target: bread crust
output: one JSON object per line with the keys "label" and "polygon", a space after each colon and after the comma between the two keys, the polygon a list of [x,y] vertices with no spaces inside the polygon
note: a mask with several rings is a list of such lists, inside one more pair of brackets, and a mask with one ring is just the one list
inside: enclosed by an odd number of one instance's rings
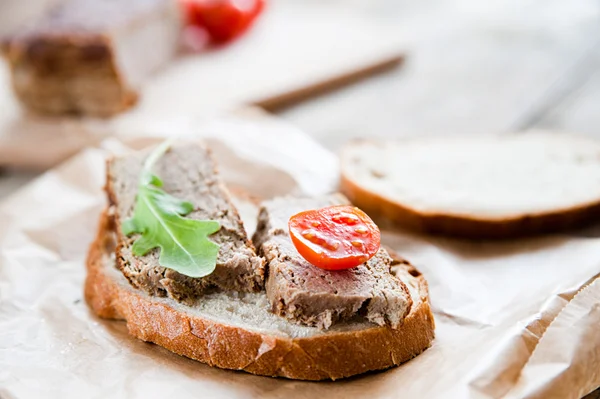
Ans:
{"label": "bread crust", "polygon": [[[70,36],[42,37],[27,40],[15,39],[4,44],[3,52],[11,68],[12,84],[15,93],[23,105],[34,112],[51,115],[73,114],[86,114],[102,117],[108,117],[126,110],[137,103],[139,95],[134,88],[130,87],[115,61],[113,45],[110,38],[103,34],[85,35],[75,35]],[[79,90],[85,84],[86,91]]]}
{"label": "bread crust", "polygon": [[552,233],[584,226],[589,223],[600,218],[600,201],[566,209],[562,209],[550,212],[531,214],[525,214],[498,219],[430,212],[420,212],[409,207],[363,187],[347,175],[342,166],[342,172],[340,182],[340,191],[346,195],[352,203],[367,212],[371,217],[389,220],[403,228],[425,234],[445,235],[473,239],[507,239]]}
{"label": "bread crust", "polygon": [[413,298],[415,303],[402,325],[396,329],[376,326],[361,330],[345,332],[334,332],[310,337],[292,338],[281,334],[260,332],[229,325],[178,311],[163,302],[156,301],[136,290],[124,288],[103,271],[105,254],[112,250],[110,241],[111,221],[104,213],[101,218],[97,237],[90,247],[87,260],[88,273],[85,284],[85,299],[96,315],[103,318],[125,320],[130,334],[142,340],[155,343],[173,352],[216,367],[227,369],[240,370],[259,375],[305,380],[334,380],[374,370],[381,370],[401,364],[416,356],[430,346],[434,336],[434,321],[429,302],[427,283],[410,265],[406,266],[406,273],[410,273],[418,290],[419,298]]}

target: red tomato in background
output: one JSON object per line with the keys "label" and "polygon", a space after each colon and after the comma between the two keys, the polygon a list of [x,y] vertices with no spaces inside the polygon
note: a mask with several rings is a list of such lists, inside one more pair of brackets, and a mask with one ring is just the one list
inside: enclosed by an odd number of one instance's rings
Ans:
{"label": "red tomato in background", "polygon": [[376,224],[361,210],[352,206],[332,206],[320,209],[305,211],[292,216],[288,223],[290,236],[294,245],[302,257],[312,264],[320,268],[330,270],[340,270],[352,268],[364,263],[376,254],[380,247],[380,231]]}
{"label": "red tomato in background", "polygon": [[264,8],[265,0],[180,0],[181,4],[183,5],[188,24],[194,26],[205,29],[214,43],[223,43],[228,42],[238,37],[246,31],[251,25]]}

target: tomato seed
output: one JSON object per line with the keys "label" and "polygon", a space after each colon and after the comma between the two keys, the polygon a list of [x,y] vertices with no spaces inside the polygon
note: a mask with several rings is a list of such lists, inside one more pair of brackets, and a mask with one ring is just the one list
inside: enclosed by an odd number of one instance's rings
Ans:
{"label": "tomato seed", "polygon": [[361,234],[365,234],[369,231],[368,230],[365,226],[359,226],[354,230],[358,233]]}
{"label": "tomato seed", "polygon": [[362,241],[358,240],[352,240],[351,243],[354,247],[360,248],[365,244]]}
{"label": "tomato seed", "polygon": [[318,227],[322,224],[318,221],[312,221],[311,224],[314,227]]}
{"label": "tomato seed", "polygon": [[316,232],[313,230],[306,230],[302,232],[302,236],[307,239],[310,240],[314,239],[316,236]]}
{"label": "tomato seed", "polygon": [[337,223],[343,223],[349,225],[353,225],[357,224],[360,220],[357,216],[350,214],[346,213],[343,213],[332,216],[332,221],[336,222]]}
{"label": "tomato seed", "polygon": [[357,224],[360,220],[359,219],[356,215],[348,214],[343,214],[342,217],[342,221],[347,224],[349,225],[353,225]]}
{"label": "tomato seed", "polygon": [[334,251],[338,249],[340,245],[340,242],[335,240],[328,240],[330,241],[326,241],[323,246],[327,249]]}
{"label": "tomato seed", "polygon": [[302,236],[311,242],[315,244],[322,245],[324,244],[328,241],[317,232],[311,229],[302,232]]}

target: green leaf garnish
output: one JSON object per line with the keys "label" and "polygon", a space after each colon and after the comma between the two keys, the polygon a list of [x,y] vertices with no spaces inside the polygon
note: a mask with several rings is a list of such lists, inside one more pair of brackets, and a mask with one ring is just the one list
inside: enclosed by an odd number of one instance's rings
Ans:
{"label": "green leaf garnish", "polygon": [[157,160],[170,148],[170,142],[165,142],[156,148],[145,161],[140,178],[138,192],[133,217],[122,222],[122,231],[126,236],[136,232],[142,234],[134,243],[132,249],[134,255],[143,256],[154,248],[160,247],[159,265],[169,268],[190,277],[203,277],[212,273],[215,269],[219,245],[209,240],[208,236],[216,232],[220,229],[219,221],[187,219],[183,217],[193,211],[194,207],[191,203],[177,199],[162,190],[163,183],[161,179],[152,173],[152,169]]}

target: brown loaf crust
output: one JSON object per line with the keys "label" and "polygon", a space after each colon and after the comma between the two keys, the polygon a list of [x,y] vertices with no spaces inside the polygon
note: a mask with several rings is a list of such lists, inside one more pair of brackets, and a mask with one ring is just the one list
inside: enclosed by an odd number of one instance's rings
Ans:
{"label": "brown loaf crust", "polygon": [[85,285],[85,299],[92,309],[99,317],[125,320],[130,334],[142,340],[155,343],[173,352],[216,367],[243,371],[260,375],[307,380],[339,379],[373,370],[385,369],[405,362],[416,356],[429,347],[434,337],[434,320],[430,309],[426,282],[413,267],[397,261],[398,272],[418,286],[419,298],[413,298],[414,305],[401,327],[397,329],[375,326],[360,330],[344,332],[334,332],[303,338],[290,338],[277,331],[271,334],[228,325],[176,310],[172,307],[119,284],[111,277],[105,273],[104,254],[112,250],[109,235],[111,229],[109,219],[103,214],[97,237],[90,249],[87,261],[88,274]]}
{"label": "brown loaf crust", "polygon": [[600,219],[600,202],[587,204],[583,206],[553,212],[534,214],[520,215],[512,218],[496,219],[486,219],[457,215],[419,212],[362,187],[342,172],[340,189],[350,200],[354,204],[376,219],[386,219],[404,228],[421,233],[446,235],[474,239],[508,239],[557,232],[584,226],[594,220]]}
{"label": "brown loaf crust", "polygon": [[109,116],[126,110],[137,102],[138,94],[127,83],[117,66],[110,38],[99,35],[80,35],[49,37],[38,37],[13,41],[4,45],[5,56],[11,68],[13,89],[18,98],[28,109],[41,114],[81,113],[99,116]]}
{"label": "brown loaf crust", "polygon": [[[17,97],[26,108],[40,114],[86,114],[105,117],[124,111],[136,103],[138,98],[139,82],[134,84],[133,80],[145,77],[147,72],[140,72],[138,76],[133,77],[134,72],[124,73],[124,64],[132,65],[117,55],[140,58],[144,54],[134,54],[130,51],[116,51],[123,39],[141,41],[140,35],[151,27],[166,26],[178,29],[179,12],[175,4],[168,0],[130,0],[126,1],[66,0],[49,9],[41,17],[9,36],[2,39],[0,47],[11,69],[12,85]],[[137,59],[134,64],[148,64],[154,70],[169,60],[168,59]],[[173,42],[167,58],[171,58],[175,52],[177,43]],[[138,47],[145,47],[147,42],[139,42]]]}

